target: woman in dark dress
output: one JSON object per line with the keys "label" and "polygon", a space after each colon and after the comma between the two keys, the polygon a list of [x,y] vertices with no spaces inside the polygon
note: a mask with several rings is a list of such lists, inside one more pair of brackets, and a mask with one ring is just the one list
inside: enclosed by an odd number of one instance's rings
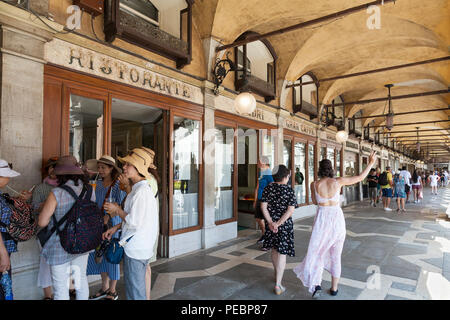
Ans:
{"label": "woman in dark dress", "polygon": [[272,262],[274,267],[276,282],[274,290],[278,296],[286,290],[281,283],[286,264],[286,255],[293,257],[295,256],[294,243],[294,237],[293,222],[291,217],[297,204],[295,193],[293,189],[287,184],[291,175],[290,171],[285,165],[279,165],[274,168],[273,173],[274,182],[265,187],[262,195],[261,206],[265,218],[266,230],[264,236],[263,248],[272,249]]}

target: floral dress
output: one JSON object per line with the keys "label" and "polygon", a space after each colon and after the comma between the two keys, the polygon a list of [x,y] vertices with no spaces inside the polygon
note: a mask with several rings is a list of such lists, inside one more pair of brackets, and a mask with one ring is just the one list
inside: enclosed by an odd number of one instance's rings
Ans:
{"label": "floral dress", "polygon": [[403,176],[396,175],[394,178],[394,198],[406,198],[405,184],[406,184],[405,180]]}
{"label": "floral dress", "polygon": [[[272,183],[265,188],[262,195],[261,202],[266,202],[268,211],[273,221],[276,222],[285,214],[289,206],[297,206],[297,200],[294,191],[290,186],[276,183]],[[291,217],[278,227],[278,233],[273,233],[269,227],[267,221],[265,221],[266,230],[263,239],[263,247],[267,249],[274,248],[281,254],[288,255],[292,257],[295,257],[294,242],[294,238],[293,221]]]}

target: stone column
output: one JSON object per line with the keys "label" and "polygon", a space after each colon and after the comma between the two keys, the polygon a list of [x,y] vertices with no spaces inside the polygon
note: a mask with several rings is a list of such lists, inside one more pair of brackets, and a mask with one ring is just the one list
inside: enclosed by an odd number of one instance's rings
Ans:
{"label": "stone column", "polygon": [[203,218],[202,241],[202,248],[208,248],[216,245],[220,241],[215,234],[215,184],[215,136],[213,131],[215,127],[214,122],[214,99],[215,97],[209,89],[205,89],[204,112],[204,155],[203,159],[204,177],[204,211]]}
{"label": "stone column", "polygon": [[[17,19],[11,12],[24,15],[22,10],[0,3],[0,67],[0,158],[12,162],[15,170],[21,173],[19,177],[11,179],[10,186],[19,191],[24,189],[28,189],[41,181],[43,114],[44,46],[52,37],[52,34],[23,19]],[[39,261],[39,252],[36,241],[19,242],[18,252],[11,255],[11,263],[13,267],[13,287],[15,299],[37,299],[41,290],[35,286]]]}

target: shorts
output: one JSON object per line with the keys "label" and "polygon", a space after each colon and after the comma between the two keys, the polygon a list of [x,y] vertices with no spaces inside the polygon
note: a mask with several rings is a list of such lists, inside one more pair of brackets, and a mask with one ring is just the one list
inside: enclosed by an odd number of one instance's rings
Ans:
{"label": "shorts", "polygon": [[384,188],[386,189],[382,189],[382,193],[383,197],[392,198],[392,189],[390,188]]}
{"label": "shorts", "polygon": [[377,188],[375,187],[369,187],[369,199],[372,199],[377,197]]}
{"label": "shorts", "polygon": [[264,219],[264,217],[263,213],[261,209],[261,201],[259,200],[257,200],[255,210],[255,215],[254,213],[255,219]]}
{"label": "shorts", "polygon": [[412,185],[412,189],[415,190],[413,189],[420,190],[421,188],[421,186],[419,185]]}

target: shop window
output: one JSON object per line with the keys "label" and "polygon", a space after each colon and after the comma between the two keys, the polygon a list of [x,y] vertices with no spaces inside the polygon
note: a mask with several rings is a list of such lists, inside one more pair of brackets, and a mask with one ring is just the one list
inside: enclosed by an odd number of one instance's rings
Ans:
{"label": "shop window", "polygon": [[259,131],[260,139],[260,150],[261,156],[265,156],[268,157],[271,167],[272,169],[275,164],[275,137],[272,136],[268,134],[267,130],[261,130]]}
{"label": "shop window", "polygon": [[200,125],[199,121],[174,116],[173,151],[173,230],[177,230],[199,225],[199,184],[200,162],[200,147],[199,143]]}
{"label": "shop window", "polygon": [[192,42],[192,8],[193,0],[105,0],[104,28],[106,42],[112,42],[117,37],[134,44],[138,45],[175,61],[178,69],[191,62]]}
{"label": "shop window", "polygon": [[258,141],[257,131],[255,129],[239,128],[237,133],[238,137],[238,152],[237,156],[238,166],[238,212],[254,213],[253,204],[257,180],[258,171],[257,167],[258,153],[257,151]]}
{"label": "shop window", "polygon": [[295,166],[294,179],[294,190],[297,200],[297,204],[304,204],[306,201],[306,182],[305,178],[306,172],[306,152],[305,143],[297,142],[294,148],[294,155],[295,159],[294,162]]}
{"label": "shop window", "polygon": [[336,152],[336,167],[335,169],[336,173],[336,177],[340,177],[341,175],[341,152],[342,151],[338,150]]}
{"label": "shop window", "polygon": [[[283,143],[283,164],[290,170],[292,170],[292,161],[291,157],[292,147],[292,140],[284,140]],[[291,173],[291,177],[288,182],[288,185],[292,186],[292,175]]]}
{"label": "shop window", "polygon": [[[255,41],[236,48],[235,51],[237,70],[235,73],[235,86],[237,91],[245,91],[250,90],[255,93],[264,97],[265,101],[268,102],[275,99],[276,85],[275,87],[276,77],[276,62],[277,56],[273,48],[268,40],[265,39],[260,41]],[[249,36],[258,34],[252,32],[246,32],[237,39],[237,41],[245,39]]]}
{"label": "shop window", "polygon": [[319,162],[323,160],[323,159],[327,159],[327,148],[325,147],[321,147],[320,157]]}
{"label": "shop window", "polygon": [[335,161],[334,163],[335,158],[334,153],[334,148],[332,148],[328,147],[327,150],[327,159],[331,161],[333,168],[335,165]]}
{"label": "shop window", "polygon": [[232,218],[233,216],[233,194],[234,160],[234,129],[219,125],[216,125],[215,132],[215,221],[220,221]]}
{"label": "shop window", "polygon": [[[299,112],[308,115],[312,118],[317,117],[318,113],[317,102],[317,78],[311,73],[307,73],[294,82],[294,84],[302,84],[301,86],[295,86],[292,91],[293,95],[293,109],[294,113]],[[316,83],[310,83],[314,81]],[[303,83],[308,83],[304,85]]]}
{"label": "shop window", "polygon": [[[315,164],[314,149],[314,145],[308,144],[308,174],[309,184],[315,180]],[[312,198],[311,191],[310,189],[309,196],[309,203],[312,203]]]}
{"label": "shop window", "polygon": [[103,153],[104,119],[104,101],[71,94],[70,97],[70,113],[69,124],[70,128],[69,149],[69,154],[74,156],[80,163],[84,164],[89,159],[99,159]]}

